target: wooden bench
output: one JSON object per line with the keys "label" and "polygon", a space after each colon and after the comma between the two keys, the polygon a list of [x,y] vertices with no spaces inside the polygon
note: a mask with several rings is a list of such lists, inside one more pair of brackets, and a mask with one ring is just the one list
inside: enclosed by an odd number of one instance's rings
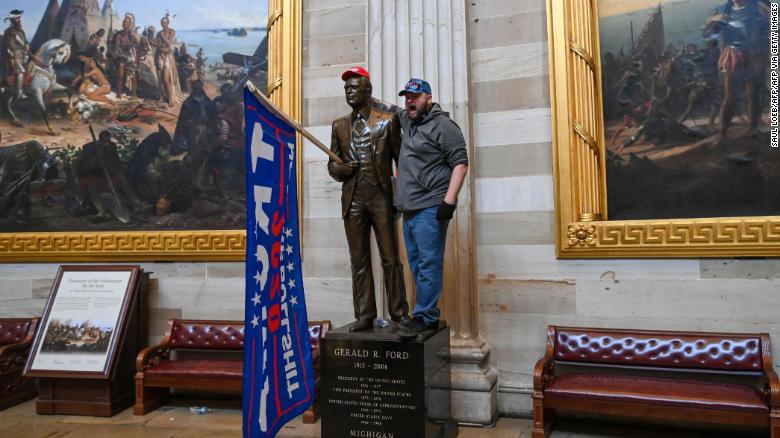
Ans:
{"label": "wooden bench", "polygon": [[37,391],[34,380],[22,377],[22,373],[30,352],[31,345],[34,337],[39,318],[0,318],[0,411],[33,398],[37,395]]}
{"label": "wooden bench", "polygon": [[553,427],[556,411],[567,411],[694,423],[710,423],[770,428],[772,438],[780,438],[780,383],[772,365],[769,335],[765,334],[744,334],[606,329],[549,326],[546,353],[535,365],[533,398],[534,414],[533,438],[544,438]]}
{"label": "wooden bench", "polygon": [[[136,360],[136,399],[134,411],[135,415],[143,415],[163,405],[170,398],[170,388],[236,393],[241,393],[243,388],[243,367],[244,321],[187,320],[175,319],[169,320],[164,340],[159,344],[140,351]],[[309,335],[315,372],[316,383],[319,383],[319,356],[320,339],[330,328],[330,321],[309,321]],[[218,353],[206,358],[180,358],[171,353],[177,350]],[[304,413],[304,422],[315,423],[319,417],[319,407],[315,389],[315,399],[313,405]]]}

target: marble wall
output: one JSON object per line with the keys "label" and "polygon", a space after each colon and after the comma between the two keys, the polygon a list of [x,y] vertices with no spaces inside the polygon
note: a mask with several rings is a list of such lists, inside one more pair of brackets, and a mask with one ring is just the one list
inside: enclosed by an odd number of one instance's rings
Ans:
{"label": "marble wall", "polygon": [[[532,366],[544,351],[547,324],[637,328],[769,332],[774,338],[775,350],[780,352],[780,260],[559,260],[555,259],[552,168],[545,4],[545,0],[472,0],[468,2],[472,88],[471,107],[476,150],[471,169],[476,175],[475,193],[481,334],[492,346],[492,361],[499,371],[499,409],[502,415],[527,415],[531,409]],[[367,13],[365,0],[305,0],[303,64],[304,125],[326,144],[330,143],[330,121],[350,110],[344,101],[340,72],[353,65],[367,65]],[[304,152],[304,267],[309,319],[329,319],[338,325],[352,320],[349,260],[339,210],[340,187],[325,171],[326,156],[307,141]],[[152,274],[150,299],[151,341],[160,340],[168,317],[241,319],[243,315],[243,263],[145,263],[141,265]],[[0,264],[0,317],[39,314],[42,310],[58,265],[52,264]]]}

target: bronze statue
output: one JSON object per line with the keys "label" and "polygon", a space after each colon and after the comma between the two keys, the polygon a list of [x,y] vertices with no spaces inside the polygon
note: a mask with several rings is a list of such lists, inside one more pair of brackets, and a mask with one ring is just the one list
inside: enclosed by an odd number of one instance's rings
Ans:
{"label": "bronze statue", "polygon": [[331,150],[344,161],[342,165],[331,159],[328,164],[329,174],[336,180],[342,182],[342,214],[350,255],[353,285],[353,301],[356,320],[349,331],[359,331],[371,328],[377,315],[370,255],[370,229],[374,230],[381,259],[389,310],[392,320],[404,324],[408,322],[408,308],[395,228],[391,177],[393,160],[397,162],[401,141],[401,134],[398,116],[391,112],[372,105],[371,95],[372,89],[369,73],[361,67],[353,67],[342,75],[347,103],[353,108],[352,112],[334,121],[332,127]]}

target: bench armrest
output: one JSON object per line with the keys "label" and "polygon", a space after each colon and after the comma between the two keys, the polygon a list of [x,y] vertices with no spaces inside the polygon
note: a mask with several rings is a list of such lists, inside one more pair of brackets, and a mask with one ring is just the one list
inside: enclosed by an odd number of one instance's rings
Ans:
{"label": "bench armrest", "polygon": [[27,360],[31,344],[31,340],[26,340],[22,342],[0,346],[0,373],[16,368],[23,367]]}
{"label": "bench armrest", "polygon": [[770,408],[780,408],[780,381],[772,363],[771,341],[768,334],[763,333],[760,335],[762,346],[762,355],[764,374],[764,391],[770,399]]}
{"label": "bench armrest", "polygon": [[148,367],[170,359],[171,343],[171,335],[174,322],[173,320],[169,320],[165,336],[161,343],[156,345],[145,348],[138,353],[136,360],[136,371],[141,372]]}
{"label": "bench armrest", "polygon": [[29,350],[35,336],[38,322],[40,318],[34,317],[31,321],[27,334],[21,342],[0,346],[0,372],[4,372],[17,366],[22,367],[25,365],[29,354]]}
{"label": "bench armrest", "polygon": [[780,408],[780,381],[776,373],[773,369],[765,370],[765,386],[764,391],[769,397],[771,409]]}
{"label": "bench armrest", "polygon": [[543,391],[550,382],[554,376],[554,369],[555,363],[553,355],[555,335],[555,326],[548,326],[548,336],[545,356],[538,360],[534,368],[534,391]]}

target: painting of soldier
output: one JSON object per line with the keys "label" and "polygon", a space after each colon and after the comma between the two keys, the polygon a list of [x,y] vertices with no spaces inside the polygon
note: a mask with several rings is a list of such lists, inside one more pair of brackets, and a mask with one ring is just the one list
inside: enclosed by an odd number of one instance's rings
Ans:
{"label": "painting of soldier", "polygon": [[770,147],[768,70],[770,1],[766,0],[604,0],[599,2],[599,20],[603,107],[606,146],[608,207],[610,219],[648,219],[775,215],[780,213],[780,153]]}
{"label": "painting of soldier", "polygon": [[245,225],[244,140],[242,89],[248,79],[260,85],[267,82],[266,2],[192,0],[6,0],[0,12],[0,232],[138,230],[213,230],[240,229]]}

